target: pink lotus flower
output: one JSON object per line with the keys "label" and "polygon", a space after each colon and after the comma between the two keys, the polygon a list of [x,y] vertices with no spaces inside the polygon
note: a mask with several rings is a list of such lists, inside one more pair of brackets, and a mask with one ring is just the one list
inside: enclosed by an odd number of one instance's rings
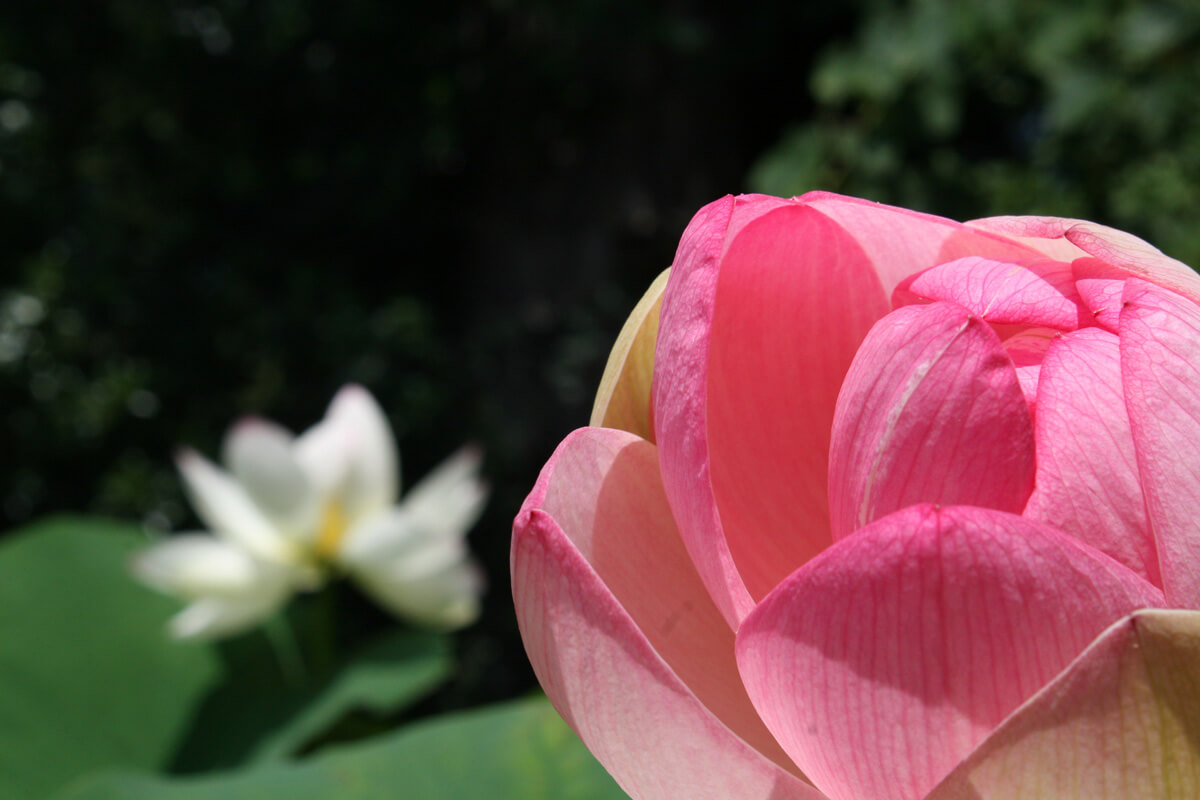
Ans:
{"label": "pink lotus flower", "polygon": [[795,199],[726,197],[702,209],[685,232],[673,266],[638,305],[612,353],[590,426],[570,434],[551,458],[515,521],[512,554],[514,598],[529,658],[555,706],[630,796],[660,800],[905,800],[1200,798],[1200,473],[1200,276],[1129,234],[1086,222],[1025,216],[958,222],[822,192]]}

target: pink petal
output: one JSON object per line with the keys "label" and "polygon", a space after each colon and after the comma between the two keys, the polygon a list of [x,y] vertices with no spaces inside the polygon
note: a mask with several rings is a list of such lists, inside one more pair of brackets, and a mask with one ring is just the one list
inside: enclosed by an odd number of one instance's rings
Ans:
{"label": "pink petal", "polygon": [[994,217],[968,222],[970,226],[1024,241],[1060,260],[1069,260],[1087,255],[1093,256],[1124,271],[1127,277],[1139,277],[1178,292],[1200,303],[1200,278],[1190,267],[1166,255],[1145,241],[1129,233],[1084,220],[1048,217]]}
{"label": "pink petal", "polygon": [[1200,620],[1196,612],[1152,610],[1138,612],[1112,626],[1054,681],[1015,712],[930,794],[927,800],[1011,800],[1015,798],[1052,798],[1056,800],[1128,800],[1132,798],[1200,798]]}
{"label": "pink petal", "polygon": [[842,540],[783,582],[744,622],[738,634],[737,659],[751,699],[779,742],[810,779],[834,800],[921,798],[1004,718],[1066,666],[1108,625],[1136,608],[1162,602],[1161,593],[1127,569],[1071,537],[1011,514],[972,507],[941,508],[925,505],[899,511]]}
{"label": "pink petal", "polygon": [[1161,586],[1157,555],[1147,519],[1121,380],[1120,347],[1117,337],[1094,326],[1058,337],[1047,351],[1041,371],[1036,425],[1037,461],[1036,487],[1024,515],[1070,534],[1105,552],[1157,586]]}
{"label": "pink petal", "polygon": [[687,546],[708,589],[732,626],[785,575],[829,544],[825,467],[829,430],[838,388],[857,346],[871,324],[888,309],[874,269],[852,238],[823,215],[800,204],[740,198],[720,201],[702,210],[684,235],[663,303],[654,387],[657,432],[664,483]]}
{"label": "pink petal", "polygon": [[956,304],[940,303],[898,309],[876,325],[863,343],[846,378],[834,417],[830,459],[830,509],[835,540],[890,512],[918,502],[967,504],[1017,512],[1023,509],[1033,487],[1035,464],[1033,428],[1029,410],[1012,364],[995,333],[981,319]]}
{"label": "pink petal", "polygon": [[1127,281],[1120,319],[1121,365],[1135,451],[1151,527],[1155,535],[1164,591],[1170,605],[1200,608],[1200,524],[1196,521],[1200,512],[1200,307],[1182,296],[1137,279]]}
{"label": "pink petal", "polygon": [[1045,353],[1054,339],[1062,335],[1060,331],[1047,328],[1030,328],[1004,340],[1004,349],[1013,362],[1019,384],[1032,413],[1036,413],[1037,388],[1040,376],[1041,367]]}
{"label": "pink petal", "polygon": [[956,303],[994,325],[1036,326],[1072,330],[1091,323],[1091,315],[1079,304],[1070,264],[1044,259],[1029,262],[1022,265],[974,256],[967,256],[931,268],[906,279],[896,290],[895,297],[906,302],[945,300]]}
{"label": "pink petal", "polygon": [[812,788],[792,774],[793,767],[755,714],[741,685],[733,655],[733,635],[702,585],[678,536],[660,483],[655,446],[628,433],[593,427],[572,433],[555,452],[514,524],[512,567],[514,594],[522,635],[535,672],[558,710],[623,787],[637,798],[819,797]]}
{"label": "pink petal", "polygon": [[1040,251],[1006,237],[968,227],[959,222],[924,213],[826,192],[811,192],[797,198],[835,221],[855,239],[874,265],[889,296],[897,284],[917,272],[967,255],[1020,263],[1041,258]]}
{"label": "pink petal", "polygon": [[1119,320],[1124,282],[1128,275],[1126,271],[1093,257],[1079,258],[1071,264],[1076,286],[1082,301],[1091,313],[1096,324],[1114,333],[1118,331]]}

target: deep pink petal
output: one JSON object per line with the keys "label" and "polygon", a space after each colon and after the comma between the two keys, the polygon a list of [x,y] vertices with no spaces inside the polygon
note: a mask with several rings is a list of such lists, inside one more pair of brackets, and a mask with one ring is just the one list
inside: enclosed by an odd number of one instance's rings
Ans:
{"label": "deep pink petal", "polygon": [[713,498],[708,458],[705,388],[713,305],[724,245],[737,200],[728,195],[702,208],[692,219],[681,239],[661,305],[652,390],[654,424],[664,487],[699,574],[726,620],[734,626],[753,604],[732,560]]}
{"label": "deep pink petal", "polygon": [[842,540],[787,579],[744,622],[738,634],[738,663],[752,701],[785,750],[819,788],[835,800],[921,798],[1000,722],[1065,667],[1107,626],[1136,608],[1162,603],[1162,593],[1123,566],[1067,535],[1014,515],[971,507],[940,508],[926,505],[901,510]]}
{"label": "deep pink petal", "polygon": [[931,268],[903,281],[897,289],[895,299],[905,302],[945,300],[956,303],[976,314],[992,325],[1040,326],[1064,330],[1072,330],[1091,323],[1091,316],[1079,302],[1070,264],[1044,259],[1018,264],[973,256],[967,256]]}
{"label": "deep pink petal", "polygon": [[937,303],[898,309],[876,325],[863,343],[846,378],[834,417],[830,459],[830,509],[835,540],[893,511],[920,502],[975,505],[1017,512],[1023,509],[1033,487],[1035,465],[1033,424],[1013,365],[995,333],[979,317],[952,303]]}
{"label": "deep pink petal", "polygon": [[1043,798],[1057,800],[1131,800],[1137,798],[1200,798],[1200,612],[1146,609],[1114,624],[1057,678],[1013,714],[931,793],[926,800],[1012,800],[1016,798]]}
{"label": "deep pink petal", "polygon": [[[734,206],[723,200],[701,211],[684,236],[664,299],[655,368],[656,431],[665,486],[689,550],[705,583],[733,627],[782,577],[829,544],[826,478],[829,429],[840,381],[869,326],[887,310],[886,298],[873,268],[853,239],[829,219],[805,205],[738,198]],[[729,242],[719,238],[725,228],[737,231]]]}
{"label": "deep pink petal", "polygon": [[559,711],[626,790],[636,797],[660,798],[690,796],[689,787],[704,787],[695,797],[725,798],[736,785],[754,797],[812,797],[812,789],[787,771],[793,767],[758,718],[742,688],[733,657],[733,635],[702,585],[678,536],[659,480],[655,447],[634,435],[615,430],[591,428],[572,433],[555,452],[514,524],[512,564],[514,595],[523,638],[538,678]]}
{"label": "deep pink petal", "polygon": [[1200,277],[1185,264],[1167,256],[1147,242],[1129,233],[1087,221],[1067,218],[1017,216],[988,218],[967,222],[969,226],[1010,237],[1034,246],[1056,259],[1069,260],[1085,256],[1092,256],[1122,270],[1126,277],[1138,277],[1172,289],[1200,303]]}
{"label": "deep pink petal", "polygon": [[1200,306],[1182,296],[1137,279],[1127,281],[1120,319],[1121,367],[1138,466],[1151,526],[1155,537],[1164,590],[1170,605],[1200,608],[1200,388]]}
{"label": "deep pink petal", "polygon": [[1036,487],[1024,515],[1077,537],[1118,560],[1157,586],[1161,586],[1156,550],[1148,524],[1121,379],[1120,346],[1116,336],[1094,326],[1058,337],[1046,353],[1040,376],[1036,425],[1037,455]]}

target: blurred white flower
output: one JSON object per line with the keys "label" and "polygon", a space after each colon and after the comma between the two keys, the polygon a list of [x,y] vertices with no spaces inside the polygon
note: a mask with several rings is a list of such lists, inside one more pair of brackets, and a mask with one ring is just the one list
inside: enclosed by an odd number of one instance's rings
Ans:
{"label": "blurred white flower", "polygon": [[389,424],[373,397],[363,387],[351,385],[339,390],[322,421],[299,436],[266,419],[245,419],[233,427],[223,445],[224,470],[193,451],[183,450],[177,460],[191,503],[212,534],[188,533],[170,537],[138,554],[133,563],[134,574],[152,588],[187,599],[190,604],[169,622],[171,633],[182,638],[217,638],[251,628],[279,609],[296,590],[316,587],[332,572],[344,572],[381,605],[397,615],[422,624],[450,628],[470,624],[478,615],[483,576],[469,555],[464,537],[481,512],[488,492],[479,475],[480,452],[465,447],[436,468],[398,501],[398,456]]}

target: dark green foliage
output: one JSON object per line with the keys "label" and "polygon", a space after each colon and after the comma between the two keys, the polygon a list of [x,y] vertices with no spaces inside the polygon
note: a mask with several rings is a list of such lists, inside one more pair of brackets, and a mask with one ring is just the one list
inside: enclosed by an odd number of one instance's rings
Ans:
{"label": "dark green foliage", "polygon": [[[802,4],[768,18],[726,4],[650,6],[635,2],[396,2],[73,0],[17,4],[0,19],[0,449],[0,528],[55,510],[93,511],[172,529],[193,526],[169,458],[181,443],[216,456],[222,433],[241,413],[261,413],[298,429],[316,421],[339,384],[361,381],[378,397],[396,429],[409,484],[465,440],[483,445],[494,496],[471,541],[488,569],[492,591],[483,622],[459,641],[463,668],[440,702],[453,707],[511,695],[532,686],[508,600],[507,557],[510,520],[557,440],[587,420],[593,390],[614,334],[645,285],[670,260],[680,231],[695,208],[721,193],[739,190],[752,159],[807,102],[801,75],[830,30],[849,27],[847,13]],[[340,612],[365,634],[389,620],[347,592]]]}
{"label": "dark green foliage", "polygon": [[795,127],[756,166],[752,181],[763,191],[787,194],[819,187],[964,218],[1001,214],[1040,214],[1089,218],[1131,231],[1191,265],[1200,263],[1200,7],[1196,3],[1121,1],[1049,4],[1028,0],[995,0],[984,3],[922,0],[912,3],[864,2],[862,22],[853,38],[829,45],[809,79],[818,107],[812,117],[797,118]]}

